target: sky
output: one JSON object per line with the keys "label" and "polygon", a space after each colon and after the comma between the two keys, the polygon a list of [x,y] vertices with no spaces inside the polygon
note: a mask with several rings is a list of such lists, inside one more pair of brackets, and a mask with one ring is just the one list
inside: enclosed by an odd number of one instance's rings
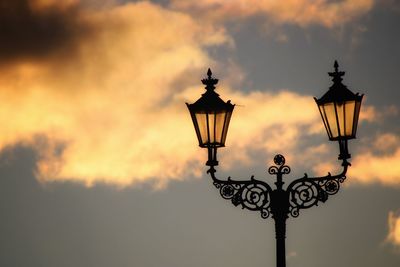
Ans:
{"label": "sky", "polygon": [[283,154],[292,172],[284,177],[285,184],[307,173],[314,176],[340,172],[338,144],[329,141],[313,97],[321,97],[332,83],[327,73],[332,71],[335,59],[346,74],[343,81],[352,91],[364,94],[357,137],[349,142],[352,166],[340,191],[325,203],[302,212],[298,218],[289,218],[287,222],[286,254],[288,266],[332,266],[395,267],[400,265],[400,77],[400,2],[395,0],[169,0],[147,1],[95,0],[0,0],[0,266],[60,267],[65,266],[202,267],[275,266],[275,239],[273,219],[261,219],[259,213],[241,209],[222,199],[206,173],[207,153],[199,147],[185,102],[194,103],[205,90],[201,82],[210,67],[218,81],[217,91],[223,99],[235,104],[225,148],[218,150],[219,165],[217,172],[219,178],[249,179],[251,175],[272,184],[275,179],[266,172],[276,154]]}

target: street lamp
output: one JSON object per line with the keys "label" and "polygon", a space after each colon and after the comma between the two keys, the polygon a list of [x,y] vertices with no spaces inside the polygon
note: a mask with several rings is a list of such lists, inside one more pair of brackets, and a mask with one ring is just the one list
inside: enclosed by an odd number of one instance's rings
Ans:
{"label": "street lamp", "polygon": [[200,147],[207,148],[208,150],[208,160],[206,165],[211,166],[215,166],[219,164],[216,158],[217,148],[220,147],[224,147],[231,115],[233,111],[234,105],[229,101],[225,103],[214,90],[215,90],[215,86],[218,82],[218,79],[212,78],[212,73],[209,68],[207,73],[208,77],[207,79],[203,79],[202,82],[205,86],[206,91],[202,96],[202,97],[192,104],[187,104],[194,124]]}
{"label": "street lamp", "polygon": [[355,138],[362,99],[363,95],[352,93],[342,82],[342,76],[346,73],[338,70],[338,64],[335,60],[334,67],[334,72],[327,73],[332,77],[333,84],[325,94],[319,99],[315,99],[330,141],[338,141],[340,153],[338,159],[342,161],[343,172],[335,175],[328,174],[322,177],[310,177],[306,174],[301,178],[294,180],[284,189],[283,174],[290,174],[290,167],[285,164],[285,157],[279,154],[274,157],[275,166],[269,167],[268,172],[272,175],[276,175],[275,189],[265,182],[255,179],[253,175],[250,180],[233,180],[229,177],[225,180],[221,180],[216,177],[217,155],[217,148],[224,147],[230,119],[234,108],[230,101],[224,102],[214,90],[218,80],[212,77],[212,71],[208,69],[207,78],[202,80],[207,90],[195,103],[191,104],[186,103],[191,115],[199,143],[199,147],[208,148],[208,160],[206,164],[209,168],[207,172],[213,180],[213,184],[217,188],[224,199],[229,199],[236,206],[240,206],[244,209],[259,211],[262,218],[267,219],[271,214],[275,222],[276,240],[276,253],[277,267],[286,267],[285,248],[286,221],[289,216],[298,217],[300,210],[309,208],[327,200],[329,196],[337,193],[346,178],[350,155],[348,151],[347,140]]}

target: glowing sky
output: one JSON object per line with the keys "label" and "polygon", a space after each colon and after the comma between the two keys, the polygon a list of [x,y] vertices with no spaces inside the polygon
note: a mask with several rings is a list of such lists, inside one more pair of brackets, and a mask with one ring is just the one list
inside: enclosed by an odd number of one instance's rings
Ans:
{"label": "glowing sky", "polygon": [[[219,152],[220,173],[243,179],[253,174],[263,178],[274,154],[283,153],[293,170],[289,180],[305,172],[324,175],[339,169],[337,144],[329,143],[312,96],[320,97],[331,84],[328,74],[336,58],[346,74],[343,81],[351,90],[365,94],[357,139],[350,142],[351,166],[345,188],[320,208],[308,212],[289,225],[288,258],[289,266],[375,266],[384,260],[387,267],[397,266],[400,262],[400,105],[399,101],[400,39],[400,6],[396,1],[352,0],[333,1],[212,0],[116,1],[110,0],[0,0],[0,186],[0,218],[6,218],[0,225],[0,266],[243,266],[265,266],[264,254],[270,264],[274,262],[273,228],[254,214],[236,209],[220,198],[205,174],[206,153],[198,147],[185,102],[194,102],[204,90],[200,81],[209,66],[220,81],[217,90],[221,97],[236,104],[225,148]],[[327,224],[328,233],[322,233],[321,224]],[[326,258],[333,250],[335,255],[326,263]],[[232,231],[241,233],[232,238]]]}

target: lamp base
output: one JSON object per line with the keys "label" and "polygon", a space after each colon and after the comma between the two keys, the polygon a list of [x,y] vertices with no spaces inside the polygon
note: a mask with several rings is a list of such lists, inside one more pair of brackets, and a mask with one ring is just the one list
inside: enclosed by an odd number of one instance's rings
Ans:
{"label": "lamp base", "polygon": [[207,166],[218,166],[218,161],[216,160],[208,160],[206,163]]}
{"label": "lamp base", "polygon": [[339,145],[340,153],[338,159],[341,160],[346,160],[350,158],[351,158],[351,156],[348,152],[348,147],[347,140],[339,140]]}

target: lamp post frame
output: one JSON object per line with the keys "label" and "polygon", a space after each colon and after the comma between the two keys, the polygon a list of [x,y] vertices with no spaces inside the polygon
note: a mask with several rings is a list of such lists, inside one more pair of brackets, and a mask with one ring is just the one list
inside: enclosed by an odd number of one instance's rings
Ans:
{"label": "lamp post frame", "polygon": [[[213,78],[211,70],[207,71],[208,79],[201,80],[206,86],[207,92],[193,104],[187,104],[194,124],[200,147],[207,148],[208,152],[208,160],[206,164],[210,168],[206,171],[211,177],[222,198],[230,200],[234,206],[240,206],[244,209],[260,212],[261,217],[265,219],[272,215],[275,223],[276,243],[276,267],[286,267],[285,239],[286,235],[286,220],[290,217],[299,217],[300,210],[310,208],[328,200],[329,196],[336,194],[345,180],[348,167],[352,164],[348,162],[349,157],[347,140],[355,138],[360,108],[363,95],[354,94],[341,83],[344,72],[338,70],[338,64],[335,60],[335,71],[328,74],[333,78],[333,84],[325,95],[319,99],[315,99],[319,108],[330,141],[338,141],[340,153],[338,158],[341,162],[342,169],[340,173],[333,175],[329,172],[326,176],[318,177],[309,177],[305,172],[304,176],[289,183],[287,187],[284,187],[283,175],[289,174],[291,170],[286,163],[283,155],[279,154],[274,157],[275,166],[269,166],[268,173],[277,176],[274,189],[266,182],[255,179],[253,175],[249,180],[234,180],[229,177],[224,181],[216,177],[217,155],[217,148],[225,146],[225,139],[229,122],[234,107],[229,100],[226,104],[214,91],[218,79]],[[223,118],[223,126],[217,126],[217,114]],[[219,135],[215,132],[217,127],[223,134]],[[204,118],[199,122],[197,118]],[[223,138],[216,138],[216,136],[223,136]],[[201,124],[204,128],[200,129]]]}
{"label": "lamp post frame", "polygon": [[276,267],[286,267],[285,239],[286,237],[286,220],[290,217],[298,217],[300,209],[306,209],[319,204],[317,203],[327,201],[328,197],[337,193],[340,188],[340,184],[345,181],[348,168],[351,164],[345,159],[342,160],[343,171],[336,175],[329,174],[323,177],[309,177],[306,173],[303,177],[293,181],[284,189],[283,175],[291,173],[290,167],[285,164],[285,157],[279,154],[274,157],[275,166],[269,167],[268,173],[272,175],[276,175],[275,190],[264,181],[258,180],[251,176],[250,180],[243,181],[233,180],[229,176],[227,180],[221,180],[216,177],[216,169],[212,165],[206,172],[211,176],[214,185],[219,191],[221,195],[224,199],[229,199],[236,206],[241,206],[242,208],[260,212],[262,218],[266,219],[271,215],[275,222],[276,244]]}

